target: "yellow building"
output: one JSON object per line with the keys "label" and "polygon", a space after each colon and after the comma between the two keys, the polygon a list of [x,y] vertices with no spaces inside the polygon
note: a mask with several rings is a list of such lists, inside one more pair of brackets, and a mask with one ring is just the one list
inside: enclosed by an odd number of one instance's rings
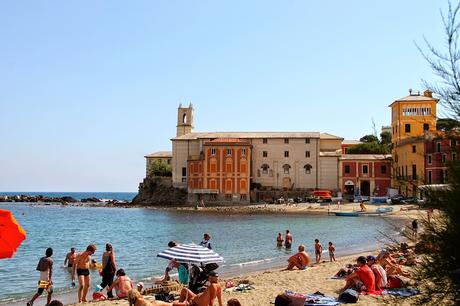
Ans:
{"label": "yellow building", "polygon": [[425,135],[427,131],[436,131],[436,108],[438,100],[432,97],[432,91],[426,90],[423,94],[410,92],[409,96],[396,100],[390,105],[392,113],[392,123],[391,121],[393,155],[392,186],[398,189],[400,193],[409,196],[415,196],[416,192],[417,186],[424,184],[425,179],[425,149],[424,145]]}

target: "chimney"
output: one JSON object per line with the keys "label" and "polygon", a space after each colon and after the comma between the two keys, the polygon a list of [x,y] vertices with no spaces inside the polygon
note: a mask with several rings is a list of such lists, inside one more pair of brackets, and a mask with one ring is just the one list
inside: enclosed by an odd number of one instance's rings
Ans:
{"label": "chimney", "polygon": [[426,97],[432,98],[432,91],[431,91],[428,89],[424,91],[423,95]]}

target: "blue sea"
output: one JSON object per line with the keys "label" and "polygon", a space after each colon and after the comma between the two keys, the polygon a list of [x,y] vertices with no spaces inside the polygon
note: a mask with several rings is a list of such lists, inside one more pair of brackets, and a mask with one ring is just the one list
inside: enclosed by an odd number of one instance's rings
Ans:
{"label": "blue sea", "polygon": [[[231,272],[237,273],[251,269],[255,270],[284,264],[291,251],[276,248],[276,233],[290,229],[294,237],[294,247],[303,242],[307,247],[307,251],[312,255],[314,239],[318,237],[325,246],[329,240],[335,243],[338,255],[376,248],[382,238],[382,231],[397,236],[399,225],[395,227],[384,218],[372,217],[299,216],[276,214],[229,214],[203,213],[199,211],[181,212],[135,208],[78,207],[29,203],[0,203],[0,209],[9,209],[27,232],[27,238],[22,244],[13,258],[0,260],[0,304],[9,304],[30,298],[36,290],[36,283],[40,274],[35,269],[39,258],[43,256],[46,248],[51,247],[55,250],[53,256],[55,263],[53,278],[55,291],[59,294],[75,292],[71,285],[70,273],[62,267],[65,256],[71,247],[76,247],[78,251],[84,250],[88,244],[95,243],[98,248],[93,258],[100,260],[106,242],[112,243],[115,251],[118,267],[124,268],[128,275],[135,280],[147,281],[162,274],[167,262],[156,255],[165,248],[171,239],[182,243],[199,243],[204,232],[211,233],[214,250],[224,257],[225,262],[219,269],[220,273]],[[100,282],[99,274],[93,272],[93,286]],[[42,305],[46,299],[42,298],[34,305]],[[119,199],[129,199],[129,195],[123,195]]]}

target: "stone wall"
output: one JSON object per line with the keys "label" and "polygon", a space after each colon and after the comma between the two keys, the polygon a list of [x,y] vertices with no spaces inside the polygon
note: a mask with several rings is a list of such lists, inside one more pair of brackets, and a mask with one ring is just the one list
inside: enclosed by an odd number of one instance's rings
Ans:
{"label": "stone wall", "polygon": [[182,206],[187,205],[187,193],[186,189],[174,188],[172,182],[172,177],[152,177],[150,178],[145,178],[143,182],[139,186],[139,191],[137,196],[132,200],[132,204],[136,205],[153,206]]}

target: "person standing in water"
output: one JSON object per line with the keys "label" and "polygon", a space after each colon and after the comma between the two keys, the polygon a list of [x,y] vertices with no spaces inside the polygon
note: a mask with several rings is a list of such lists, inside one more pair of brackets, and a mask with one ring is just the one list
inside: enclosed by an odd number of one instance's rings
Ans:
{"label": "person standing in water", "polygon": [[287,249],[291,249],[292,245],[293,238],[292,235],[289,230],[286,230],[285,243],[285,248]]}
{"label": "person standing in water", "polygon": [[[117,270],[117,266],[115,260],[115,254],[114,254],[112,245],[110,243],[106,243],[106,251],[103,253],[102,258],[102,272],[101,270],[102,281],[100,285],[101,288],[105,288],[107,286],[111,286],[113,282],[115,274]],[[107,297],[109,298],[113,298],[113,295],[111,290],[109,291],[108,289],[107,293]]]}
{"label": "person standing in water", "polygon": [[77,256],[76,251],[74,247],[73,246],[70,250],[70,252],[66,255],[64,263],[64,267],[71,268],[72,268],[74,262]]}
{"label": "person standing in water", "polygon": [[87,302],[86,296],[90,287],[91,279],[90,274],[89,267],[91,260],[91,256],[96,252],[96,247],[93,243],[86,248],[86,250],[78,255],[74,263],[72,271],[72,282],[75,283],[75,273],[77,274],[79,283],[78,294],[78,301],[79,303],[83,302]]}
{"label": "person standing in water", "polygon": [[200,245],[209,249],[212,249],[211,242],[210,243],[211,238],[210,234],[206,233],[205,232],[203,239],[202,243],[201,241],[200,244]]}
{"label": "person standing in water", "polygon": [[281,233],[278,233],[277,240],[277,247],[282,247],[283,245],[283,241],[284,241]]}

